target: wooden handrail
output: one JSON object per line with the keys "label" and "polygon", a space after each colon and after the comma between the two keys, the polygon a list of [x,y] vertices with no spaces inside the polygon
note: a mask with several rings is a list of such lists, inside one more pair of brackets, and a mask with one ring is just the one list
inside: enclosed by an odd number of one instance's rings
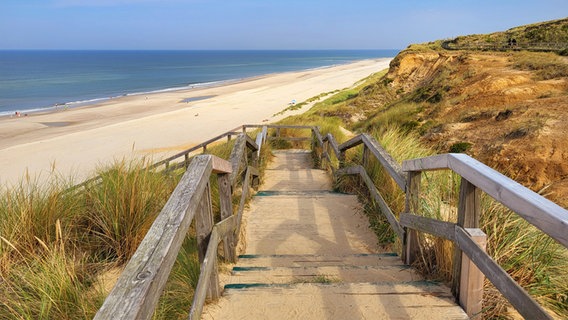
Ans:
{"label": "wooden handrail", "polygon": [[[215,267],[216,263],[217,246],[222,239],[236,241],[229,231],[240,227],[245,199],[248,195],[250,177],[257,179],[259,171],[248,165],[238,215],[233,215],[230,186],[236,185],[241,165],[248,163],[246,151],[250,149],[255,156],[259,147],[247,134],[230,132],[238,135],[231,157],[231,162],[209,155],[201,155],[194,157],[182,179],[125,268],[114,287],[97,313],[94,319],[150,319],[192,220],[196,221],[198,246],[201,264],[200,283],[196,291],[192,314],[200,313],[205,295],[217,298],[219,293],[217,272]],[[209,177],[212,173],[219,175],[222,216],[226,217],[222,223],[212,226],[213,217],[210,206]],[[225,256],[234,257],[233,249],[237,246],[233,243],[226,247]],[[228,133],[217,137],[225,137]]]}
{"label": "wooden handrail", "polygon": [[[461,299],[459,291],[470,290],[467,283],[474,280],[477,284],[473,291],[481,291],[483,282],[476,274],[484,274],[524,317],[547,319],[551,318],[542,307],[507,274],[470,236],[465,230],[472,227],[478,228],[480,211],[478,188],[509,208],[566,247],[568,247],[568,211],[468,156],[463,154],[449,154],[404,161],[401,167],[370,135],[361,134],[339,145],[337,152],[333,146],[333,136],[329,133],[322,141],[329,143],[340,162],[347,150],[363,144],[365,148],[363,162],[367,162],[365,152],[373,154],[401,189],[406,192],[407,211],[417,205],[420,176],[420,171],[450,169],[462,177],[460,197],[458,224],[441,221],[402,212],[398,221],[367,174],[364,166],[341,168],[333,173],[340,175],[359,175],[396,234],[403,240],[403,257],[417,250],[410,247],[417,244],[416,239],[409,236],[414,230],[431,234],[451,241],[457,244],[459,250],[454,258],[454,276],[456,280],[453,292],[471,317],[481,311],[481,297],[475,297],[477,301]],[[466,276],[461,275],[461,269],[472,261],[479,271],[469,270]],[[326,159],[331,163],[327,150],[322,150],[321,159]],[[462,262],[461,250],[468,259]]]}
{"label": "wooden handrail", "polygon": [[225,162],[210,155],[196,156],[178,185],[145,236],[135,253],[129,261],[114,287],[97,313],[94,319],[149,319],[152,315],[185,236],[195,215],[203,194],[208,187],[209,177],[213,171],[226,173],[230,173],[230,166]]}
{"label": "wooden handrail", "polygon": [[485,192],[493,198],[507,207],[566,247],[568,247],[568,211],[549,200],[545,198],[476,160],[464,154],[446,154],[437,156],[403,161],[403,171],[420,171],[450,169],[466,179],[471,183]]}

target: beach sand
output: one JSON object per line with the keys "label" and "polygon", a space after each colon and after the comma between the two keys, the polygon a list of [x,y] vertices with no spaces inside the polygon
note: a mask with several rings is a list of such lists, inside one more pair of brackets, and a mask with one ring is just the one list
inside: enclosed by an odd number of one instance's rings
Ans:
{"label": "beach sand", "polygon": [[34,114],[18,117],[5,117],[0,119],[0,184],[4,186],[16,183],[26,174],[40,181],[47,179],[54,171],[64,177],[73,176],[77,183],[94,175],[96,168],[115,160],[137,158],[143,156],[150,156],[157,160],[180,151],[244,124],[258,124],[275,122],[292,113],[288,112],[278,116],[273,115],[286,108],[292,100],[300,102],[323,93],[352,86],[361,79],[388,67],[390,59],[377,59],[360,61],[349,64],[311,70],[268,75],[208,88],[196,88],[142,95],[120,97],[90,106]]}

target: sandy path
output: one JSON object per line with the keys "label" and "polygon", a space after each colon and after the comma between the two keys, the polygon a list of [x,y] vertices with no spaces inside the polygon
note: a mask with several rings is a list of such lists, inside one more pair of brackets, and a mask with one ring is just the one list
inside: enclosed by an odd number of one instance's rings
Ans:
{"label": "sandy path", "polygon": [[[0,185],[15,183],[27,171],[33,176],[45,179],[53,167],[64,176],[72,175],[78,180],[91,176],[98,165],[117,159],[150,155],[159,158],[183,149],[246,123],[259,123],[276,121],[288,115],[272,116],[285,108],[292,99],[300,102],[322,93],[348,87],[371,74],[387,68],[390,59],[363,60],[350,64],[307,71],[276,74],[211,88],[201,88],[118,98],[93,106],[16,118],[0,118]],[[209,97],[205,99],[188,102],[181,101],[193,97]]]}
{"label": "sandy path", "polygon": [[311,168],[311,152],[302,150],[274,150],[274,157],[265,172],[264,182],[244,216],[246,228],[245,234],[246,249],[228,275],[224,275],[224,293],[218,302],[207,304],[202,315],[204,319],[439,319],[467,319],[465,313],[456,305],[448,287],[425,281],[412,269],[402,264],[400,257],[391,253],[381,253],[374,235],[355,195],[340,194],[331,191],[332,182],[327,172]]}

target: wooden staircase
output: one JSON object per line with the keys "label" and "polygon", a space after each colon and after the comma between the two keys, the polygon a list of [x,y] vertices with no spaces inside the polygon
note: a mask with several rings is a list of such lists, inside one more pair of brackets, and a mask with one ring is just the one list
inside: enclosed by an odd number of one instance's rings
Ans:
{"label": "wooden staircase", "polygon": [[243,218],[246,234],[244,241],[246,249],[226,279],[222,298],[217,302],[207,305],[203,311],[202,317],[206,319],[458,319],[469,318],[456,303],[448,287],[438,283],[424,280],[412,269],[402,263],[399,255],[380,251],[374,236],[355,196],[332,192],[329,175],[323,170],[311,169],[310,152],[303,150],[274,151],[274,159],[267,170],[264,183],[252,202],[250,209]]}

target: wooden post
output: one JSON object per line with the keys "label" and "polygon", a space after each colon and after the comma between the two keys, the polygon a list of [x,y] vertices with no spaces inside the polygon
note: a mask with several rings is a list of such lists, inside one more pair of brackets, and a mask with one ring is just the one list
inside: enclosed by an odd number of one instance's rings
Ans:
{"label": "wooden post", "polygon": [[[462,176],[460,188],[457,225],[464,228],[479,228],[479,220],[481,211],[480,196],[480,190],[463,177]],[[462,262],[461,264],[462,253],[456,244],[454,251],[453,264],[452,288],[452,292],[457,301],[460,301],[460,285]]]}
{"label": "wooden post", "polygon": [[189,153],[186,153],[184,156],[184,162],[186,169],[189,165]]}
{"label": "wooden post", "polygon": [[341,168],[345,167],[345,159],[346,155],[345,154],[345,150],[340,150],[339,161],[339,168]]}
{"label": "wooden post", "polygon": [[[421,181],[421,171],[410,171],[408,174],[408,180],[406,189],[405,210],[408,213],[419,214],[419,209],[420,185]],[[412,265],[416,259],[419,253],[419,247],[417,231],[405,227],[405,235],[403,242],[402,258],[405,264]]]}
{"label": "wooden post", "polygon": [[227,141],[231,141],[232,135],[228,134],[230,135],[227,135]]}
{"label": "wooden post", "polygon": [[[196,231],[197,237],[198,255],[200,264],[201,266],[205,257],[213,226],[214,224],[212,209],[211,204],[210,187],[208,182],[201,199],[196,214]],[[211,275],[208,292],[207,296],[211,299],[217,299],[220,295],[219,280],[217,267],[215,266]]]}
{"label": "wooden post", "polygon": [[329,153],[329,141],[327,140],[326,139],[323,143],[321,158],[321,164],[320,162],[321,168],[322,169],[327,170],[327,167],[325,163],[327,160],[326,154],[327,156]]}
{"label": "wooden post", "polygon": [[365,145],[363,143],[362,161],[362,166],[366,169],[368,168],[369,162],[369,158],[370,152],[369,148]]}
{"label": "wooden post", "polygon": [[[460,304],[470,318],[475,319],[481,319],[482,315],[483,287],[485,276],[469,258],[462,252],[461,261],[461,268],[459,300]],[[476,228],[466,228],[465,230],[471,238],[474,241],[482,248],[485,253],[486,250],[487,238],[485,233],[481,230]]]}
{"label": "wooden post", "polygon": [[[218,179],[220,202],[220,211],[221,221],[233,215],[231,185],[230,178],[229,174],[219,174]],[[232,263],[236,262],[236,248],[235,237],[234,233],[230,233],[223,239],[225,259]]]}

